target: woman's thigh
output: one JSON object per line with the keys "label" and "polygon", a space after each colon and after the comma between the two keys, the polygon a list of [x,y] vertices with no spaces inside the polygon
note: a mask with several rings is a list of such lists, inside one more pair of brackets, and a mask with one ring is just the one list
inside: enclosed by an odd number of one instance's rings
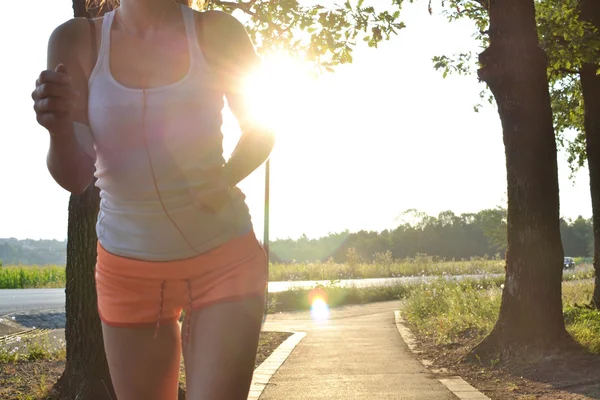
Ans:
{"label": "woman's thigh", "polygon": [[116,327],[102,324],[104,343],[112,382],[119,400],[177,400],[179,373],[181,358],[180,327],[175,319],[161,325],[157,332],[155,326],[132,328]]}
{"label": "woman's thigh", "polygon": [[184,350],[187,396],[188,400],[246,400],[249,390],[253,373],[263,316],[264,298],[260,296],[254,296],[246,299],[219,303],[202,308],[193,311],[190,320],[186,315],[186,323],[191,323],[189,337]]}

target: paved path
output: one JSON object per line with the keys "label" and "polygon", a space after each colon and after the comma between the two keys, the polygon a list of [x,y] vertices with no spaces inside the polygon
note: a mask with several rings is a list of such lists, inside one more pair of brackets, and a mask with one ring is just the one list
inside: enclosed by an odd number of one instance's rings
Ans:
{"label": "paved path", "polygon": [[357,306],[350,306],[332,310],[328,320],[320,323],[314,322],[308,312],[270,315],[265,324],[264,330],[294,330],[307,332],[307,334],[272,378],[259,399],[263,400],[302,399],[390,399],[407,400],[411,399],[444,400],[457,399],[454,395],[427,371],[413,355],[401,338],[395,325],[394,312],[400,305],[397,301]]}
{"label": "paved path", "polygon": [[[342,307],[330,310],[329,318],[321,322],[313,320],[309,312],[278,313],[268,316],[263,329],[271,331],[301,331],[307,333],[269,382],[261,396],[260,400],[307,399],[354,399],[443,400],[457,399],[454,395],[444,386],[415,358],[402,339],[395,325],[394,310],[398,309],[399,301]],[[49,331],[48,338],[64,339],[64,329]],[[25,321],[27,313],[21,313],[18,318]],[[46,316],[56,319],[59,315],[55,313]],[[31,325],[32,321],[28,320],[24,325]],[[46,327],[52,329],[51,324]]]}

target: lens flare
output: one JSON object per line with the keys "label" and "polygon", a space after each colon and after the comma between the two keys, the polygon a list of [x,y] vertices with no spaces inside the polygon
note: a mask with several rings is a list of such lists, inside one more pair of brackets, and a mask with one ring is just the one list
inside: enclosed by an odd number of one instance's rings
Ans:
{"label": "lens flare", "polygon": [[321,322],[325,321],[329,318],[330,312],[327,303],[323,297],[317,296],[312,300],[311,311],[311,315],[314,321]]}

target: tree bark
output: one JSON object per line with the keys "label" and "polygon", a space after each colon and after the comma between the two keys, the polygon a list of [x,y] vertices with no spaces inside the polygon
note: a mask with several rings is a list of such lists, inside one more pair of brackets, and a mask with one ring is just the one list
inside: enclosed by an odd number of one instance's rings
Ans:
{"label": "tree bark", "polygon": [[[600,76],[596,73],[600,69],[600,65],[592,64],[583,64],[580,73],[580,77],[584,102],[584,126],[586,138],[586,149],[589,171],[592,208],[592,216],[594,236],[594,260],[595,282],[591,305],[596,308],[600,308]],[[596,0],[582,0],[580,5],[581,9],[580,19],[591,23],[600,31],[600,2]]]}
{"label": "tree bark", "polygon": [[65,336],[67,347],[65,370],[55,387],[60,399],[112,400],[116,398],[111,382],[105,354],[100,320],[97,310],[97,301],[94,274],[96,259],[96,245],[97,241],[95,226],[99,203],[98,189],[92,185],[81,196],[72,195],[69,202],[69,211],[66,272],[66,323]]}
{"label": "tree bark", "polygon": [[563,321],[561,291],[563,253],[560,235],[557,160],[557,155],[547,77],[547,58],[538,41],[533,0],[490,0],[489,5],[490,31],[490,45],[478,57],[482,67],[478,72],[480,79],[486,82],[494,95],[502,125],[506,159],[508,196],[507,229],[506,277],[498,320],[493,330],[471,353],[483,357],[509,358],[513,353],[533,348],[543,349],[561,343],[569,337]]}

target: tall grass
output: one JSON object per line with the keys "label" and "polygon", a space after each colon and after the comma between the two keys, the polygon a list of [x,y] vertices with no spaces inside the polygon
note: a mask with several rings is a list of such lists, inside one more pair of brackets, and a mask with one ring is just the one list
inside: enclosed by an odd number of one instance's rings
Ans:
{"label": "tall grass", "polygon": [[38,267],[36,266],[6,266],[0,268],[0,289],[13,289],[36,288],[57,288],[64,287],[66,282],[65,267],[53,266]]}
{"label": "tall grass", "polygon": [[[467,261],[445,261],[431,256],[420,256],[403,260],[394,260],[390,257],[385,256],[372,263],[359,262],[337,263],[331,261],[323,262],[287,264],[272,263],[269,268],[269,281],[299,281],[377,278],[414,276],[469,275],[504,273],[504,262],[500,260],[491,260],[483,258],[473,258]],[[66,280],[64,266],[48,266],[44,267],[28,266],[6,266],[0,268],[0,288],[21,288],[64,287]]]}
{"label": "tall grass", "polygon": [[[396,300],[410,298],[414,290],[418,290],[421,285],[413,283],[400,283],[382,286],[368,287],[339,287],[333,283],[329,285],[317,285],[311,289],[294,289],[281,292],[268,293],[268,309],[269,313],[277,312],[303,310],[309,310],[315,297],[322,297],[331,308],[344,305],[363,304],[374,302]],[[487,288],[498,287],[504,282],[504,277],[485,277],[478,279],[462,279],[460,285],[466,288],[474,287]]]}
{"label": "tall grass", "polygon": [[[422,284],[413,288],[406,300],[403,310],[403,314],[418,333],[435,340],[438,344],[446,344],[469,339],[481,339],[491,331],[498,317],[501,298],[501,287],[477,285],[465,285],[461,282],[447,282],[437,281],[429,284]],[[593,289],[593,282],[587,280],[563,282],[563,312],[567,329],[576,340],[592,352],[600,353],[600,311],[577,306],[589,302]]]}
{"label": "tall grass", "polygon": [[[325,262],[286,264],[271,263],[269,270],[269,281],[300,281],[377,278],[405,277],[410,276],[443,276],[497,274],[504,274],[504,260],[476,258],[466,261],[445,261],[431,256],[423,256],[402,260],[396,260],[383,256],[372,263],[356,262],[343,263]],[[64,287],[66,279],[64,266],[6,266],[0,268],[0,289],[13,288],[53,288]],[[590,264],[579,264],[574,271],[565,271],[564,280],[574,280],[590,278],[594,275]]]}
{"label": "tall grass", "polygon": [[471,275],[504,273],[504,261],[495,259],[493,260],[475,257],[469,260],[455,261],[447,261],[434,257],[421,255],[416,257],[402,260],[395,260],[390,257],[381,257],[373,263],[357,262],[350,262],[341,264],[330,261],[324,262],[285,264],[271,264],[269,274],[270,281],[326,280],[339,279],[353,279],[395,277],[430,275]]}

